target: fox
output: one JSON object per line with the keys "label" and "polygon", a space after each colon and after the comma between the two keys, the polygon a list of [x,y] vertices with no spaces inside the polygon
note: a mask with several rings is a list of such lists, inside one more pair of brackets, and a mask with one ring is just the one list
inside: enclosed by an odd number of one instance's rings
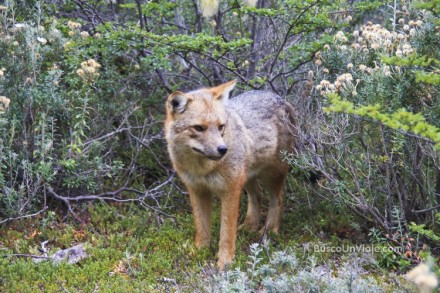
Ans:
{"label": "fox", "polygon": [[211,214],[214,197],[220,198],[220,237],[218,246],[217,267],[222,270],[233,262],[236,250],[236,241],[238,226],[240,197],[244,189],[248,198],[248,204],[244,222],[240,227],[257,232],[260,226],[263,191],[260,186],[264,187],[269,196],[268,211],[264,226],[261,231],[278,233],[283,203],[283,194],[284,184],[290,167],[283,158],[282,153],[295,153],[295,107],[273,92],[256,90],[245,92],[232,98],[228,98],[236,83],[236,79],[217,86],[198,89],[189,92],[175,91],[166,98],[166,115],[164,125],[164,133],[168,151],[173,167],[188,191],[194,219],[195,231],[195,246],[199,248],[210,245],[211,235]]}

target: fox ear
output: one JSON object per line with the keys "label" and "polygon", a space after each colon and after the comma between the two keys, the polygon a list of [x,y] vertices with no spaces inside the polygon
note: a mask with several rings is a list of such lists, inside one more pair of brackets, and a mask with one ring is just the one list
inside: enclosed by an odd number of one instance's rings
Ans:
{"label": "fox ear", "polygon": [[220,101],[226,102],[229,98],[230,93],[234,88],[236,84],[236,80],[233,80],[226,83],[225,83],[213,88],[211,88],[211,90],[215,99],[222,100]]}
{"label": "fox ear", "polygon": [[188,102],[193,99],[189,96],[179,91],[174,91],[167,99],[167,106],[168,110],[172,113],[183,113],[185,110],[188,103]]}

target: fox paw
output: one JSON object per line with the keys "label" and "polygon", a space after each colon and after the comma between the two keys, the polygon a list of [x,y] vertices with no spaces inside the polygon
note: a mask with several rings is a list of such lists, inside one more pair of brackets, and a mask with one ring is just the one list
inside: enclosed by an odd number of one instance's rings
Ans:
{"label": "fox paw", "polygon": [[254,232],[258,231],[260,224],[260,222],[258,218],[250,219],[247,216],[242,224],[240,225],[239,229],[243,229]]}

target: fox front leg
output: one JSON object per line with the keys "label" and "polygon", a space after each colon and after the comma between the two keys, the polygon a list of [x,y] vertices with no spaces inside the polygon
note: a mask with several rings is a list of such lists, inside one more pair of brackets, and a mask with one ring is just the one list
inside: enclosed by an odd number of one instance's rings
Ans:
{"label": "fox front leg", "polygon": [[228,192],[221,196],[221,219],[220,236],[218,258],[217,266],[222,270],[223,270],[225,266],[230,264],[235,256],[236,246],[236,241],[239,211],[239,207],[240,197],[243,185],[244,184],[238,184]]}
{"label": "fox front leg", "polygon": [[206,190],[188,187],[189,191],[192,208],[193,212],[195,227],[195,244],[197,248],[208,246],[210,242],[211,238],[211,221],[212,201],[212,197],[211,193]]}

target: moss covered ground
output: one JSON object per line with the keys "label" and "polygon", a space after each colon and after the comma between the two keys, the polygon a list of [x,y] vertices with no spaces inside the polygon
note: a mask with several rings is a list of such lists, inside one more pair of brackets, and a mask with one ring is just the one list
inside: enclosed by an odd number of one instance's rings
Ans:
{"label": "moss covered ground", "polygon": [[[218,238],[218,209],[214,214],[214,238],[210,248],[197,250],[193,244],[193,236],[194,230],[191,213],[182,209],[172,212],[169,217],[132,205],[118,205],[102,203],[82,205],[83,224],[50,212],[43,217],[23,220],[1,227],[0,232],[0,292],[181,292],[242,291],[239,287],[230,285],[237,282],[237,278],[233,279],[228,275],[217,271],[214,265]],[[284,214],[283,219],[284,226],[280,234],[262,237],[257,233],[240,231],[238,235],[236,260],[229,272],[242,271],[246,274],[257,274],[250,271],[252,264],[252,243],[260,243],[263,251],[259,255],[258,262],[276,266],[270,259],[271,253],[277,251],[287,251],[294,256],[296,268],[286,271],[275,268],[271,278],[275,280],[284,274],[300,274],[299,266],[308,266],[310,275],[317,268],[330,272],[330,278],[337,277],[339,265],[350,260],[353,256],[312,250],[313,245],[342,245],[364,241],[362,237],[355,237],[355,233],[362,233],[350,224],[351,219],[345,215],[341,215],[324,204],[321,209],[313,212],[305,206],[293,208]],[[49,255],[60,249],[71,247],[79,243],[84,243],[88,257],[75,264],[62,263],[57,265],[48,261],[34,262],[31,257],[14,255],[18,254],[41,255],[41,242],[48,241]],[[385,270],[375,260],[362,263],[362,279],[366,276],[378,280],[379,288],[382,281],[385,292],[399,291],[403,288],[413,288],[397,273]],[[262,286],[258,284],[263,278],[259,270],[260,279],[252,281],[247,275],[244,279],[246,283],[242,289],[251,292]],[[327,283],[321,286],[318,291],[326,291],[325,288],[330,288]],[[375,259],[374,255],[368,257]],[[365,256],[357,254],[361,258]]]}

